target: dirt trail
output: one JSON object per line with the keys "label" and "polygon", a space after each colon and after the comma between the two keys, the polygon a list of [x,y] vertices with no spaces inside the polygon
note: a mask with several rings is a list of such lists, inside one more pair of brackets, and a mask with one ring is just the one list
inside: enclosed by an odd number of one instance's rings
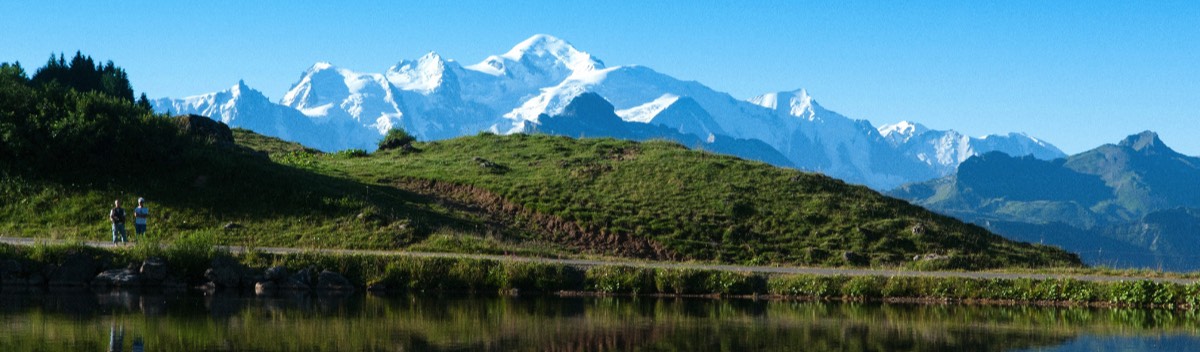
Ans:
{"label": "dirt trail", "polygon": [[[667,262],[649,262],[610,260],[542,258],[501,255],[446,253],[387,250],[315,249],[274,247],[255,247],[258,251],[275,254],[286,254],[311,252],[331,254],[356,255],[403,256],[427,258],[465,258],[501,261],[550,263],[581,267],[603,266],[608,265],[650,268],[691,269],[748,272],[766,274],[804,274],[834,276],[838,275],[849,276],[954,277],[984,279],[1073,279],[1096,282],[1109,282],[1147,279],[1157,282],[1188,284],[1200,281],[1196,279],[1131,277],[1104,275],[1085,275],[1029,273],[971,272],[943,271],[915,271],[899,269],[868,269],[733,265]],[[26,246],[47,241],[43,239],[8,237],[0,237],[0,243]],[[96,241],[85,241],[85,245],[102,248],[115,248],[120,247],[110,242]],[[244,252],[246,248],[239,246],[218,246],[234,253]],[[67,241],[48,241],[54,243],[62,243]]]}

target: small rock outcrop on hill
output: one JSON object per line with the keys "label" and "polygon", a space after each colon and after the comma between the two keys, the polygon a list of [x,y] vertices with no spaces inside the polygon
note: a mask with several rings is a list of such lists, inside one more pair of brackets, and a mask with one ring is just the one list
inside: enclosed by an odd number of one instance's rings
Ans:
{"label": "small rock outcrop on hill", "polygon": [[198,115],[189,114],[174,117],[173,119],[181,131],[185,134],[202,140],[206,140],[218,144],[230,144],[234,143],[232,130],[222,122]]}

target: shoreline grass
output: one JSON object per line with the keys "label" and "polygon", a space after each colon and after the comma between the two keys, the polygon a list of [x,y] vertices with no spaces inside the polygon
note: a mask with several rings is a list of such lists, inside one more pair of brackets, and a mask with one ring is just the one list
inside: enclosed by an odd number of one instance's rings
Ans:
{"label": "shoreline grass", "polygon": [[1200,309],[1200,282],[1185,284],[1152,281],[1147,279],[1100,282],[1066,278],[1040,279],[997,279],[946,277],[814,275],[810,274],[769,274],[718,270],[605,265],[582,268],[564,264],[465,258],[438,258],[308,252],[276,254],[252,250],[233,254],[215,247],[211,236],[197,235],[165,245],[150,241],[127,247],[112,249],[90,247],[78,242],[54,243],[40,242],[31,246],[0,245],[0,261],[15,261],[34,271],[52,268],[71,254],[86,253],[108,268],[123,268],[151,257],[165,258],[173,274],[194,286],[203,281],[204,271],[215,258],[228,256],[251,270],[261,271],[272,266],[283,266],[290,270],[311,269],[339,272],[359,287],[385,290],[392,293],[434,294],[464,292],[480,294],[637,296],[699,296],[725,298],[748,297],[758,299],[1000,305],[1043,305],[1117,308],[1130,307],[1190,310]]}

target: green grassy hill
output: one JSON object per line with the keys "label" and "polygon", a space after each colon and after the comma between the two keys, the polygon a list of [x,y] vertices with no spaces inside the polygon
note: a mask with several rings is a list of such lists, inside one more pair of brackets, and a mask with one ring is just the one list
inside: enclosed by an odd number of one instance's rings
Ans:
{"label": "green grassy hill", "polygon": [[666,259],[694,259],[741,263],[796,263],[822,265],[866,264],[899,266],[917,255],[938,254],[956,258],[951,266],[999,266],[1068,263],[1071,256],[1049,248],[1010,242],[978,228],[831,178],[688,149],[666,141],[641,143],[604,139],[577,139],[539,135],[482,135],[417,145],[418,152],[380,152],[366,158],[330,158],[326,167],[353,178],[429,195],[449,196],[467,205],[491,212],[505,212],[504,217],[533,233],[533,239],[564,244],[581,250]]}
{"label": "green grassy hill", "polygon": [[[982,229],[832,178],[684,148],[674,143],[567,138],[542,135],[480,135],[367,154],[353,151],[325,154],[239,129],[227,140],[183,120],[156,115],[130,101],[50,85],[39,85],[12,74],[0,76],[0,102],[0,131],[7,152],[0,152],[0,234],[101,240],[109,238],[106,215],[113,198],[131,204],[139,196],[149,199],[154,213],[152,228],[156,237],[204,236],[216,242],[241,245],[436,250],[554,255],[587,254],[649,259],[709,261],[731,263],[973,268],[1079,266],[1078,256],[1054,248],[1009,241]],[[932,255],[940,259],[913,261],[914,256]],[[27,156],[40,150],[51,151],[40,158]]]}

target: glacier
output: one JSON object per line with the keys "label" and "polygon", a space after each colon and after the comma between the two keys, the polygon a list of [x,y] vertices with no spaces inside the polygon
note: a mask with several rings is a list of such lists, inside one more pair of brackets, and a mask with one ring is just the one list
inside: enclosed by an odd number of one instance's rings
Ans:
{"label": "glacier", "polygon": [[[881,190],[949,175],[968,157],[998,150],[1014,156],[1030,155],[1047,160],[1066,156],[1050,143],[1019,133],[970,138],[952,130],[933,130],[909,121],[876,127],[866,120],[855,120],[823,107],[805,90],[768,93],[748,99],[739,99],[695,81],[681,80],[641,65],[606,66],[603,61],[557,37],[538,34],[519,43],[506,52],[466,66],[432,52],[414,60],[401,60],[380,73],[362,72],[319,61],[307,69],[277,103],[242,82],[222,91],[181,98],[162,98],[151,101],[155,111],[208,116],[228,124],[328,151],[353,148],[371,150],[390,128],[402,128],[423,141],[440,140],[488,131],[502,134],[558,131],[638,140],[663,137],[688,143],[688,147],[717,151],[827,175]],[[564,110],[579,98],[605,100],[588,106],[612,106],[613,113],[564,114]],[[541,119],[572,115],[579,119],[604,119],[595,123],[559,119],[550,127]]]}

